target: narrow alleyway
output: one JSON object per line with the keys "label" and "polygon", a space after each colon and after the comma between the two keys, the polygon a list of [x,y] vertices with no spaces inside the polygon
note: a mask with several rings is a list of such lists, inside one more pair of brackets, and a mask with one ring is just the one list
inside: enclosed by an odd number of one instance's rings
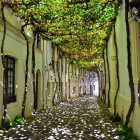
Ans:
{"label": "narrow alleyway", "polygon": [[96,97],[81,97],[67,103],[63,102],[59,105],[48,109],[38,113],[27,120],[25,124],[21,126],[20,125],[5,132],[3,138],[1,139],[8,140],[17,140],[21,139],[26,140],[112,140],[119,139],[119,137],[115,132],[115,127],[111,122],[107,114],[108,112],[102,110],[107,109],[103,106],[99,107]]}

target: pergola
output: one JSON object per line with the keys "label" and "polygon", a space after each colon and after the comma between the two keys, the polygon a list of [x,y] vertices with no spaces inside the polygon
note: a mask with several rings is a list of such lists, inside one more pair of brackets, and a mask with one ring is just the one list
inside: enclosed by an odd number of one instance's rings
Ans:
{"label": "pergola", "polygon": [[93,70],[98,68],[102,61],[102,54],[104,49],[107,45],[107,42],[111,33],[113,24],[114,24],[116,16],[117,16],[119,7],[121,3],[119,0],[62,0],[7,0],[3,1],[13,10],[14,15],[20,18],[22,22],[26,24],[31,26],[34,31],[35,29],[37,33],[42,35],[44,39],[48,39],[52,40],[53,44],[59,48],[68,58],[72,60],[74,64],[87,69]]}

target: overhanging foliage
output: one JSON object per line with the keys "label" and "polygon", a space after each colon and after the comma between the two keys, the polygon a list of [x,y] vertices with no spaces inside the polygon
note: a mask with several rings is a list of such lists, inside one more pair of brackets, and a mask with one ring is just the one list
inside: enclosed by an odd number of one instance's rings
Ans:
{"label": "overhanging foliage", "polygon": [[59,47],[67,56],[74,60],[75,63],[85,68],[94,69],[98,67],[102,60],[102,52],[110,35],[118,10],[120,4],[120,0],[89,0],[91,1],[83,0],[70,0],[72,1],[66,0],[5,0],[4,2],[11,8],[16,16],[20,18],[22,22],[28,22],[31,26],[39,31],[42,35],[44,39],[51,39],[55,45]]}

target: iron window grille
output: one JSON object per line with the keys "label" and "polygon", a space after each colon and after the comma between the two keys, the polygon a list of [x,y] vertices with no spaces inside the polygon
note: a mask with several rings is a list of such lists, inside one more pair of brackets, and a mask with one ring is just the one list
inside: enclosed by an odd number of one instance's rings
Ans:
{"label": "iron window grille", "polygon": [[4,70],[5,74],[5,81],[4,79],[5,87],[4,85],[5,89],[6,94],[7,92],[6,102],[9,103],[14,102],[16,101],[15,90],[15,59],[9,56],[5,56],[4,58],[5,66],[5,72]]}

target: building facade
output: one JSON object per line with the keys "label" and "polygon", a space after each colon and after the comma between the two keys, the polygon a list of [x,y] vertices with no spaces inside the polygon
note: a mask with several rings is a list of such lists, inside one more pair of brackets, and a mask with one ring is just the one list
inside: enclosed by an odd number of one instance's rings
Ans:
{"label": "building facade", "polygon": [[[29,44],[29,56],[27,60],[27,43],[21,31],[21,27],[23,23],[13,15],[11,10],[6,6],[4,9],[4,13],[6,20],[6,30],[4,43],[3,48],[4,48],[3,55],[1,51],[1,56],[4,56],[5,67],[3,67],[2,62],[2,57],[0,57],[0,118],[1,121],[3,116],[5,109],[6,113],[5,119],[10,119],[10,120],[14,119],[16,115],[21,115],[23,104],[25,89],[27,92],[25,102],[25,116],[29,116],[33,113],[38,110],[44,109],[51,106],[56,104],[62,101],[66,101],[77,97],[85,92],[85,93],[90,94],[89,88],[87,83],[88,79],[87,71],[83,69],[80,69],[70,62],[61,51],[59,51],[58,47],[49,40],[45,40],[39,35],[36,36],[35,47],[34,49],[35,53],[35,60],[31,58],[33,58],[33,36],[32,29],[28,25],[25,29],[26,36],[28,40]],[[0,16],[0,41],[1,43],[4,35],[4,23],[2,17],[2,13]],[[25,78],[26,72],[28,77],[27,84],[27,88],[25,88]],[[26,68],[26,62],[28,59],[28,74]],[[4,109],[4,103],[5,99],[7,107]],[[4,92],[8,93],[7,94],[6,98],[4,98]],[[33,88],[33,83],[35,83],[35,91]],[[33,66],[34,61],[35,61],[35,65],[33,70]],[[34,73],[35,78],[33,78],[33,72],[34,69]],[[2,78],[5,77],[5,79]]]}
{"label": "building facade", "polygon": [[[100,86],[102,90],[105,89],[106,97],[106,101],[105,101],[108,105],[108,100],[110,100],[110,105],[109,107],[111,112],[114,113],[114,102],[117,90],[118,90],[118,96],[117,94],[116,104],[117,112],[122,118],[124,123],[126,121],[126,117],[131,104],[133,101],[131,94],[130,85],[132,84],[134,87],[134,93],[135,99],[134,108],[132,112],[129,124],[133,129],[135,134],[139,136],[140,136],[140,130],[139,128],[140,124],[139,120],[140,112],[138,87],[140,76],[140,59],[139,55],[140,51],[140,38],[139,40],[140,32],[139,33],[140,25],[138,21],[134,19],[131,13],[131,9],[129,9],[129,14],[128,18],[130,35],[129,33],[130,41],[131,63],[130,60],[129,61],[130,55],[128,54],[127,45],[128,45],[127,38],[127,30],[125,18],[125,3],[123,0],[118,15],[116,19],[115,26],[112,30],[112,33],[108,41],[108,43],[107,47],[104,51],[104,60],[100,68]],[[130,62],[131,64],[133,81],[133,83],[130,83],[130,73],[128,69]],[[105,94],[103,93],[101,92],[101,94]]]}

